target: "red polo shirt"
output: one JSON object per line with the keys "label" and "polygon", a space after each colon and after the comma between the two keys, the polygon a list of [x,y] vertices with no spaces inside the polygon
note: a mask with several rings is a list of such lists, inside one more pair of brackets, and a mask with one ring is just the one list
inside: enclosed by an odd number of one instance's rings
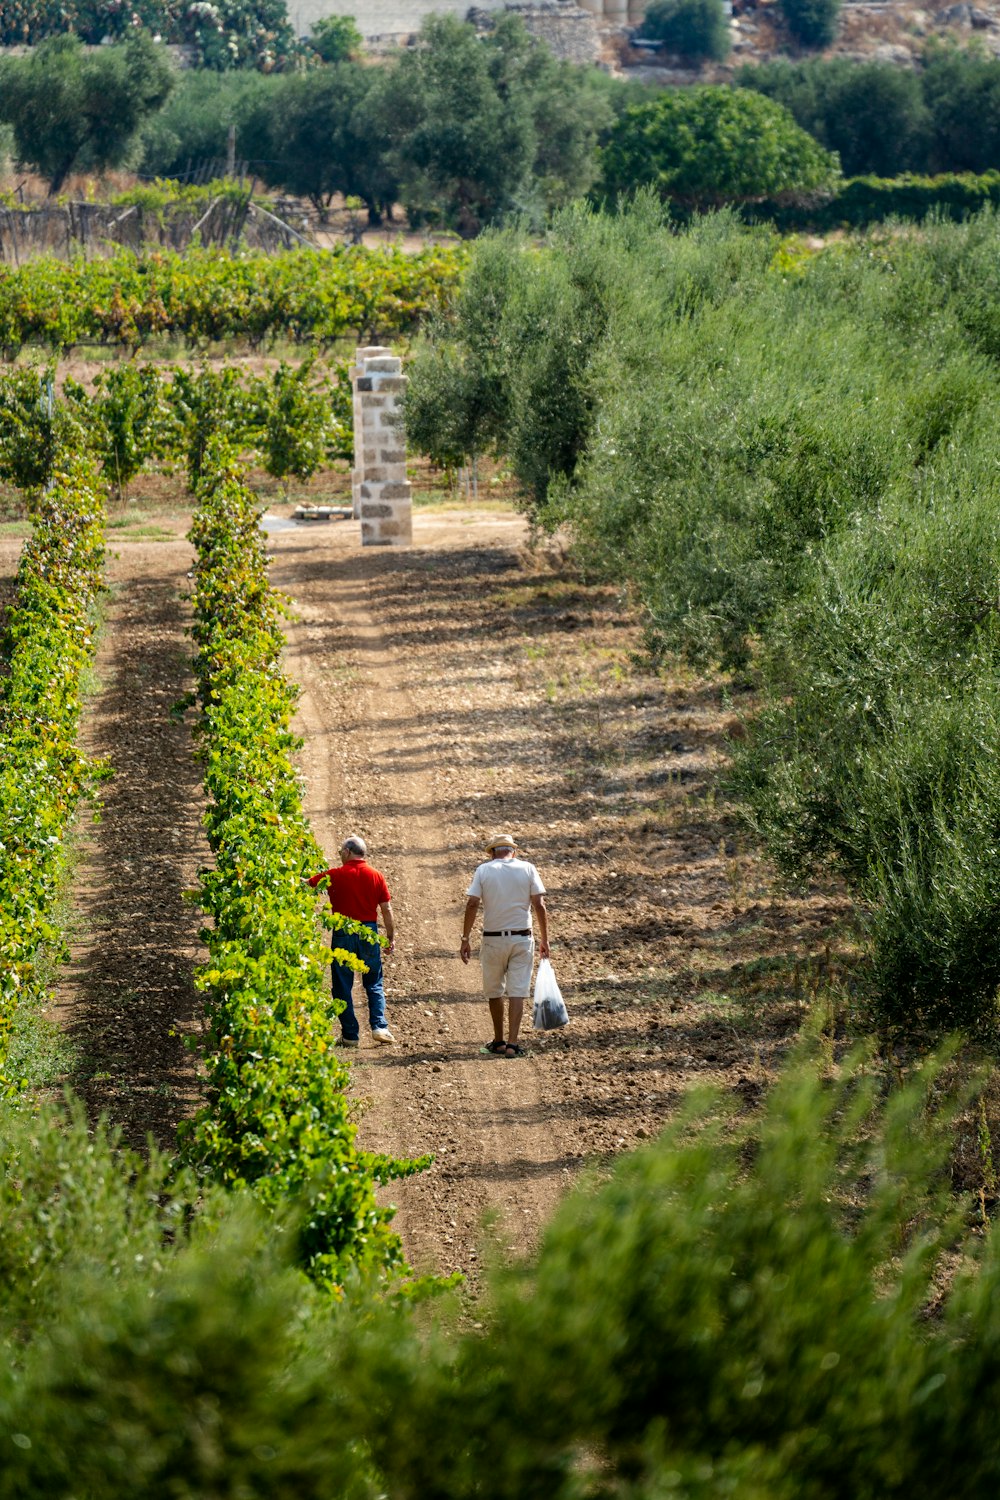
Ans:
{"label": "red polo shirt", "polygon": [[328,892],[333,911],[356,921],[372,923],[377,922],[379,905],[390,902],[390,892],[384,877],[364,860],[352,860],[345,864],[336,866],[311,877],[308,882],[313,888],[325,877],[329,878]]}

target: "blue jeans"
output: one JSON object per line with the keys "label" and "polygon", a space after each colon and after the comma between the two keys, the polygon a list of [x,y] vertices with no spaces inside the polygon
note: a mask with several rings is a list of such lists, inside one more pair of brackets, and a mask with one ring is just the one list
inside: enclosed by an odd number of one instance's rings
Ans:
{"label": "blue jeans", "polygon": [[[381,955],[381,948],[377,942],[346,931],[334,929],[331,935],[332,946],[354,954],[368,965],[368,971],[361,976],[368,1002],[370,1026],[373,1031],[387,1026]],[[352,993],[355,971],[345,965],[333,961],[331,969],[333,999],[343,1001],[344,1008],[340,1015],[341,1032],[344,1039],[354,1041],[359,1039],[359,1023],[353,1006]],[[365,924],[377,934],[377,923]]]}

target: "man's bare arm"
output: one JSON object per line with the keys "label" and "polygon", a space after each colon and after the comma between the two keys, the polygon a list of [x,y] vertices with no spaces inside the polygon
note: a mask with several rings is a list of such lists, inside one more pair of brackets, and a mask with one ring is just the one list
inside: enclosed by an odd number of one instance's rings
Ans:
{"label": "man's bare arm", "polygon": [[379,903],[379,909],[384,927],[386,936],[388,940],[388,947],[386,951],[391,951],[394,944],[394,916],[392,911],[391,902]]}
{"label": "man's bare arm", "polygon": [[539,946],[539,956],[547,959],[550,955],[548,935],[548,924],[547,911],[545,905],[544,894],[531,895],[531,904],[538,922],[540,939]]}
{"label": "man's bare arm", "polygon": [[460,956],[463,962],[467,964],[470,960],[471,952],[470,937],[480,903],[480,898],[471,895],[467,900],[463,922],[463,931],[460,949]]}

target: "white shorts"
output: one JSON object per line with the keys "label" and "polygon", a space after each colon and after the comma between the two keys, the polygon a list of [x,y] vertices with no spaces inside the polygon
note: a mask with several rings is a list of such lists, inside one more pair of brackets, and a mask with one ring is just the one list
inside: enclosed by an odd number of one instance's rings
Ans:
{"label": "white shorts", "polygon": [[530,992],[534,950],[534,937],[484,937],[481,941],[480,958],[482,969],[484,995],[488,998],[501,998],[506,994],[515,998],[527,998]]}

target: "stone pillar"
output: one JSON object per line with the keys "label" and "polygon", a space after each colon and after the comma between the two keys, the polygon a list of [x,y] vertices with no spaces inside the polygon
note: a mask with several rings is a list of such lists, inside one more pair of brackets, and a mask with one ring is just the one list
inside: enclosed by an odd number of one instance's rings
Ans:
{"label": "stone pillar", "polygon": [[349,372],[352,383],[353,397],[354,466],[352,470],[352,496],[354,518],[360,518],[360,487],[363,477],[362,442],[362,411],[358,386],[358,379],[364,375],[364,360],[369,357],[391,357],[391,349],[384,346],[361,346],[356,349],[355,362]]}
{"label": "stone pillar", "polygon": [[412,542],[412,489],[406,478],[405,443],[400,405],[407,382],[401,371],[401,360],[385,351],[358,350],[357,373],[354,382],[356,413],[355,424],[355,466],[357,509],[361,524],[361,545],[405,546]]}

